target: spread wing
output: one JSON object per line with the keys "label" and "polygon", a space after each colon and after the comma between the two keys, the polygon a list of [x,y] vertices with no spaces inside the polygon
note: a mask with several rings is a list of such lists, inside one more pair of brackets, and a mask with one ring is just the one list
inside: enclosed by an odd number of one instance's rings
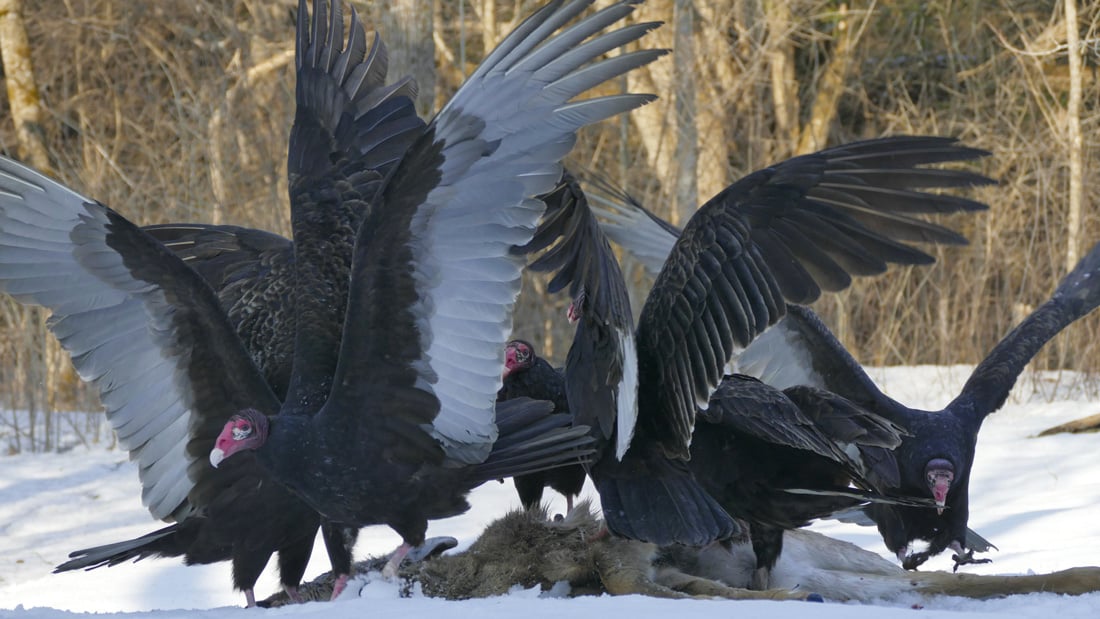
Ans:
{"label": "spread wing", "polygon": [[[799,384],[832,390],[867,406],[885,397],[866,373],[811,309],[797,305],[788,305],[786,315],[771,328],[758,335],[736,358],[732,369],[757,378],[782,390]],[[680,230],[647,210],[629,195],[605,183],[599,183],[591,193],[594,212],[600,217],[601,225],[608,237],[633,255],[651,276],[656,277],[680,234]]]}
{"label": "spread wing", "polygon": [[13,161],[0,158],[0,287],[24,303],[40,305],[53,311],[48,326],[69,353],[80,376],[95,385],[118,439],[138,464],[144,503],[155,517],[181,519],[204,504],[206,493],[218,481],[205,456],[228,416],[248,406],[273,414],[279,403],[242,348],[209,286],[158,242],[109,209]]}
{"label": "spread wing", "polygon": [[913,215],[978,210],[986,205],[957,196],[926,193],[927,187],[964,187],[989,183],[989,179],[966,171],[917,167],[924,164],[974,159],[986,153],[957,145],[952,139],[932,137],[898,137],[858,142],[794,158],[747,176],[719,193],[692,217],[666,259],[641,314],[638,329],[640,401],[648,405],[639,412],[639,423],[646,425],[668,453],[686,457],[696,408],[704,408],[728,365],[761,334],[785,315],[787,303],[810,303],[824,290],[840,290],[850,284],[851,276],[881,273],[888,263],[917,264],[932,262],[932,257],[906,244],[910,242],[960,243],[966,240],[950,230],[924,221]]}
{"label": "spread wing", "polygon": [[567,154],[580,127],[649,102],[650,96],[627,94],[572,101],[577,95],[662,55],[663,51],[646,49],[594,62],[600,55],[639,38],[657,24],[632,25],[592,37],[632,12],[635,2],[620,2],[580,20],[556,36],[549,36],[591,4],[587,1],[553,2],[523,22],[487,57],[409,151],[385,186],[379,203],[361,227],[352,269],[352,287],[335,386],[322,415],[342,410],[384,410],[367,406],[371,402],[388,402],[386,410],[371,419],[413,441],[422,425],[450,459],[468,463],[483,461],[496,435],[493,406],[501,381],[504,345],[511,331],[511,309],[518,291],[522,258],[511,253],[512,246],[529,241],[545,205],[534,197],[552,190],[561,175],[560,159]]}

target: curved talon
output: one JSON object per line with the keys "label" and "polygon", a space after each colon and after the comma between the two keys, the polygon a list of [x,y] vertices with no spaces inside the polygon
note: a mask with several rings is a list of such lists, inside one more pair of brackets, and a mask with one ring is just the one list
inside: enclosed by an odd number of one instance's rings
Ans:
{"label": "curved talon", "polygon": [[902,563],[903,569],[914,571],[921,565],[931,558],[932,554],[926,551],[924,552],[913,553],[908,555],[903,559]]}
{"label": "curved talon", "polygon": [[973,555],[974,550],[972,549],[963,553],[953,554],[952,558],[955,563],[953,567],[953,573],[957,573],[958,568],[962,565],[991,563],[993,559],[987,558],[976,559]]}
{"label": "curved talon", "polygon": [[446,551],[456,547],[459,544],[456,538],[448,536],[437,537],[429,538],[421,545],[411,549],[406,556],[407,560],[412,563],[416,563],[426,561],[438,556]]}

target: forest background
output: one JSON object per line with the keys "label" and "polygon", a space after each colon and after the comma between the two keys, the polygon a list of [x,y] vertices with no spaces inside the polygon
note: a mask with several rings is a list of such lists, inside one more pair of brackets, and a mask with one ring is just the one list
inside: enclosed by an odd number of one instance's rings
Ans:
{"label": "forest background", "polygon": [[[895,134],[949,135],[993,153],[973,166],[1000,182],[969,194],[991,205],[989,212],[943,218],[971,241],[965,247],[927,248],[938,260],[932,267],[898,268],[821,299],[815,307],[859,360],[868,365],[976,364],[997,341],[1051,292],[1058,278],[1100,238],[1100,1],[1071,0],[856,0],[649,0],[632,19],[667,22],[643,44],[674,48],[674,53],[616,86],[660,95],[659,101],[630,115],[584,131],[570,165],[597,170],[672,222],[684,223],[698,204],[743,175],[786,158],[844,142]],[[0,0],[0,50],[6,96],[0,104],[0,153],[27,162],[140,223],[195,222],[236,224],[290,234],[284,157],[293,114],[295,0]],[[46,313],[25,308],[6,296],[0,299],[0,449],[9,452],[63,449],[62,429],[86,442],[111,440],[94,393],[84,388],[46,327]],[[390,77],[413,73],[421,86],[418,107],[427,115],[452,93],[483,55],[542,0],[353,0],[369,29],[376,28],[390,49]],[[517,311],[516,335],[532,341],[554,362],[563,360],[572,332],[564,317],[569,298],[545,293],[546,277],[528,275]],[[1080,370],[1100,397],[1100,317],[1090,315],[1046,347],[1032,368]],[[638,309],[648,284],[637,265],[623,259]]]}

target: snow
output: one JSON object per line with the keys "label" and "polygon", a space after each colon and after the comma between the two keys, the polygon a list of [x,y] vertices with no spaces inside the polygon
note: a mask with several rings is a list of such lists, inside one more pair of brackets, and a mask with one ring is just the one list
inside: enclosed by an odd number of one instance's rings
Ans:
{"label": "snow", "polygon": [[[59,619],[90,613],[158,619],[177,617],[227,619],[247,613],[333,618],[447,615],[451,619],[629,616],[638,619],[717,617],[737,613],[739,617],[844,619],[908,617],[919,606],[922,617],[1077,618],[1100,618],[1100,593],[1074,597],[1043,593],[980,601],[957,598],[908,596],[866,605],[827,603],[656,599],[637,596],[548,599],[526,590],[491,599],[451,602],[419,596],[400,598],[395,585],[374,578],[361,592],[330,603],[315,603],[270,610],[242,610],[243,595],[231,589],[229,564],[187,567],[177,560],[155,559],[85,572],[50,573],[72,550],[132,538],[160,527],[142,506],[136,471],[123,452],[99,446],[80,446],[63,453],[14,455],[0,461],[0,618]],[[963,567],[968,572],[990,574],[1044,573],[1077,566],[1100,565],[1100,476],[1096,475],[1100,434],[1033,436],[1042,429],[1100,411],[1100,400],[1082,377],[1066,372],[1027,374],[1004,409],[988,419],[981,433],[971,487],[971,526],[999,547],[991,564]],[[884,368],[871,373],[887,392],[909,405],[937,409],[954,396],[972,368],[966,366]],[[471,494],[472,511],[459,517],[431,523],[428,535],[452,535],[468,546],[489,521],[518,506],[511,484],[488,484]],[[836,523],[818,523],[812,528],[890,557],[874,529]],[[399,544],[398,536],[385,527],[364,529],[356,551],[359,558],[387,553]],[[274,569],[267,570],[256,587],[260,599],[278,589]],[[321,542],[317,543],[307,580],[328,569]],[[927,569],[950,569],[949,552],[927,563]],[[553,508],[560,511],[565,503],[557,496]]]}

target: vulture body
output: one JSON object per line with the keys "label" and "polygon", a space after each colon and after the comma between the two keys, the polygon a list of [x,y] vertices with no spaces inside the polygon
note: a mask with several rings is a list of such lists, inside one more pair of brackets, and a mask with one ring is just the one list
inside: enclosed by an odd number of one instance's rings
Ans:
{"label": "vulture body", "polygon": [[[987,550],[991,545],[967,527],[969,511],[969,481],[978,432],[985,417],[1000,408],[1026,365],[1049,339],[1100,304],[1100,248],[1093,248],[1061,282],[1052,296],[999,342],[976,368],[958,396],[940,411],[915,410],[885,395],[810,308],[791,304],[786,316],[739,355],[735,368],[781,390],[801,386],[827,390],[908,430],[894,454],[899,470],[899,483],[891,489],[894,494],[930,499],[941,505],[941,510],[876,503],[863,508],[868,524],[876,524],[888,548],[896,554],[905,568],[912,569],[948,548],[955,552],[956,567],[975,560],[972,552]],[[658,272],[680,231],[618,194],[598,211],[608,217],[607,234],[637,256],[649,271]],[[917,540],[928,541],[928,549],[912,553],[911,546]]]}
{"label": "vulture body", "polygon": [[[941,509],[923,509],[892,505],[869,505],[862,510],[877,526],[887,548],[896,554],[905,569],[915,569],[928,559],[950,548],[957,567],[982,560],[975,559],[972,553],[988,549],[988,543],[968,529],[969,509],[969,484],[978,432],[985,417],[1002,407],[1020,373],[1043,345],[1059,332],[1100,305],[1100,246],[1094,247],[1062,281],[1051,296],[999,342],[977,366],[957,397],[939,411],[913,409],[884,395],[816,315],[803,308],[791,312],[789,321],[783,326],[789,352],[814,360],[806,380],[847,396],[872,411],[907,427],[910,433],[894,451],[901,475],[897,493],[932,498]],[[780,382],[782,378],[768,379],[768,369],[783,361],[772,352],[766,364],[756,354],[749,357],[743,371],[760,372],[765,380]],[[927,541],[927,548],[915,552],[912,547],[916,541]]]}
{"label": "vulture body", "polygon": [[[569,413],[568,403],[565,391],[565,379],[562,371],[555,368],[537,354],[532,344],[522,340],[512,340],[507,345],[505,355],[505,372],[502,386],[497,395],[498,402],[520,397],[552,401],[556,412]],[[549,487],[566,497],[566,514],[572,511],[575,499],[581,492],[587,476],[583,466],[578,464],[517,476],[513,480],[522,505],[527,511],[539,508],[545,487]]]}
{"label": "vulture body", "polygon": [[[139,465],[145,503],[154,515],[178,523],[143,538],[88,551],[89,565],[179,550],[244,513],[265,514],[271,507],[253,491],[275,488],[314,519],[303,523],[311,540],[318,517],[328,520],[333,539],[347,545],[346,533],[368,523],[387,523],[419,541],[426,519],[465,510],[464,493],[481,481],[541,469],[584,457],[587,438],[562,415],[550,415],[550,403],[516,400],[493,410],[504,339],[486,344],[454,365],[480,374],[476,387],[482,398],[461,389],[471,376],[448,374],[446,350],[421,350],[458,324],[458,333],[507,331],[501,310],[509,306],[519,266],[506,249],[529,233],[543,206],[531,197],[552,187],[560,173],[558,162],[580,126],[647,102],[648,97],[629,95],[569,103],[575,95],[664,53],[645,50],[581,68],[591,57],[640,37],[655,24],[630,26],[579,46],[582,40],[630,12],[633,2],[618,3],[536,49],[536,45],[589,4],[555,2],[520,26],[474,75],[473,82],[431,126],[416,118],[405,82],[383,87],[385,56],[377,44],[367,53],[365,37],[355,15],[345,46],[339,6],[325,19],[326,2],[316,0],[311,22],[304,1],[299,4],[297,111],[288,154],[294,238],[290,280],[267,271],[261,277],[310,283],[279,293],[291,301],[292,322],[255,317],[247,294],[236,299],[246,311],[233,310],[234,264],[211,261],[200,275],[154,237],[113,211],[11,160],[0,159],[0,287],[17,298],[52,310],[51,326],[83,378],[96,384],[119,439]],[[243,418],[253,419],[255,433],[270,427],[273,447],[285,436],[283,462],[266,450],[247,450],[223,463],[210,448],[246,436]],[[375,439],[355,444],[367,450],[321,473],[322,484],[310,485],[312,471],[294,466],[303,454],[327,466],[336,441],[354,436],[356,424]],[[237,552],[309,557],[299,546],[247,548],[233,535],[234,548],[203,548],[237,563]],[[467,283],[475,298],[453,294],[432,304],[442,316],[411,305],[418,287],[442,287],[451,294]],[[433,234],[441,220],[447,229],[481,233],[472,252]],[[486,220],[470,212],[471,197],[488,188],[497,197]],[[383,323],[398,324],[390,333],[407,339],[366,341]],[[394,286],[382,304],[369,302],[379,278]],[[431,247],[455,249],[454,261],[441,267]],[[273,341],[276,348],[246,349],[237,332],[257,342]],[[415,254],[424,261],[391,271],[389,259],[408,260]],[[315,425],[328,431],[293,437],[294,429]],[[229,490],[241,478],[252,493]],[[188,545],[189,560],[207,560]],[[344,496],[362,500],[357,506],[341,502]],[[365,402],[393,402],[381,410]],[[218,292],[209,285],[226,275]]]}
{"label": "vulture body", "polygon": [[[529,240],[546,205],[535,197],[554,188],[561,174],[560,159],[568,152],[580,127],[647,103],[652,97],[629,94],[573,101],[579,94],[663,55],[664,50],[642,50],[595,62],[601,54],[638,39],[657,24],[636,24],[598,35],[632,13],[636,1],[618,2],[553,34],[582,13],[591,1],[552,2],[524,21],[491,52],[438,115],[422,130],[391,173],[382,180],[364,172],[365,161],[334,146],[331,125],[297,121],[291,135],[290,184],[295,257],[296,335],[288,395],[281,404],[252,389],[233,402],[238,410],[211,446],[210,462],[216,466],[240,453],[252,454],[271,475],[331,521],[349,526],[387,524],[404,539],[385,571],[392,574],[408,549],[423,542],[428,521],[467,510],[465,493],[486,480],[538,471],[585,455],[587,428],[557,427],[549,404],[521,399],[495,404],[522,262],[510,249]],[[330,251],[332,235],[355,239],[348,255]],[[356,126],[360,119],[343,117],[340,122]],[[358,222],[343,213],[363,214]]]}
{"label": "vulture body", "polygon": [[[216,435],[203,435],[229,416],[204,418],[200,409],[186,410],[189,385],[178,386],[159,400],[153,391],[143,392],[140,381],[148,378],[141,365],[129,365],[123,354],[149,354],[138,346],[150,343],[144,334],[126,347],[124,329],[113,342],[111,334],[84,334],[99,314],[108,319],[132,318],[134,331],[142,329],[135,295],[126,295],[120,305],[69,314],[64,298],[37,293],[20,299],[54,308],[53,330],[72,353],[79,372],[98,385],[121,441],[140,462],[146,502],[154,516],[177,520],[175,524],[132,540],[76,551],[54,571],[99,567],[152,556],[182,556],[188,565],[232,560],[234,587],[245,592],[248,607],[255,604],[253,586],[272,553],[278,552],[281,583],[292,598],[308,562],[321,519],[317,512],[276,482],[249,456],[218,470],[193,459],[199,444],[180,450],[188,435],[198,443],[212,441]],[[294,341],[293,248],[278,235],[232,227],[154,226],[147,229],[151,236],[174,247],[216,292],[220,309],[276,398],[282,401],[288,390]],[[341,38],[318,41],[314,48],[298,50],[299,119],[315,112],[322,115],[346,108],[361,116],[360,133],[346,146],[370,162],[369,171],[379,178],[387,173],[423,125],[413,106],[416,88],[409,78],[386,86],[387,53],[377,36],[368,48],[363,26],[353,10],[347,47],[340,51]],[[325,524],[322,531],[334,572],[347,579],[358,529]],[[337,2],[327,23],[323,3],[316,4],[311,23],[304,2],[299,5],[299,36],[343,27],[343,15]],[[182,294],[201,283],[169,274],[161,289],[165,295]],[[39,180],[9,161],[5,167],[19,191]],[[151,398],[163,406],[144,412],[115,394],[122,382],[131,399]],[[17,246],[26,238],[39,239],[12,226],[2,241]],[[13,269],[4,283],[5,291],[18,292],[22,274]],[[219,320],[212,305],[198,308],[203,320]],[[163,252],[145,249],[145,255],[159,261]],[[338,57],[341,63],[320,64],[319,59]],[[167,479],[175,486],[165,498]],[[181,339],[206,335],[176,334]],[[350,254],[350,240],[346,238],[344,252]],[[240,255],[261,258],[241,262]],[[61,196],[65,188],[48,188]]]}
{"label": "vulture body", "polygon": [[594,217],[582,226],[570,211],[589,209],[584,193],[573,189],[572,207],[562,209],[559,220],[552,216],[525,251],[553,247],[531,266],[557,272],[548,289],[569,288],[578,327],[566,363],[567,392],[573,417],[595,428],[603,447],[588,470],[599,493],[608,529],[621,536],[662,544],[700,545],[741,534],[740,527],[696,481],[687,462],[698,409],[705,408],[731,362],[786,314],[787,303],[810,303],[824,290],[845,289],[853,276],[881,273],[889,263],[921,264],[933,259],[906,242],[964,243],[963,237],[912,215],[984,209],[985,205],[958,196],[926,193],[928,187],[964,187],[991,182],[967,171],[926,168],[922,165],[975,159],[988,153],[934,137],[896,137],[853,143],[791,159],[749,175],[720,192],[693,215],[671,249],[644,304],[635,330],[619,268]]}
{"label": "vulture body", "polygon": [[812,521],[871,502],[931,507],[931,501],[922,502],[888,495],[890,489],[898,486],[898,468],[892,451],[901,441],[905,430],[827,391],[806,387],[794,387],[781,391],[746,375],[727,375],[698,418],[691,446],[691,469],[699,483],[731,515],[748,523],[757,567],[753,581],[754,589],[768,589],[771,571],[782,552],[784,531],[808,525]]}

